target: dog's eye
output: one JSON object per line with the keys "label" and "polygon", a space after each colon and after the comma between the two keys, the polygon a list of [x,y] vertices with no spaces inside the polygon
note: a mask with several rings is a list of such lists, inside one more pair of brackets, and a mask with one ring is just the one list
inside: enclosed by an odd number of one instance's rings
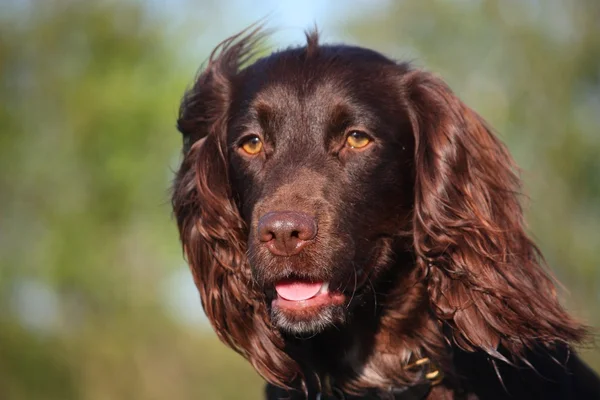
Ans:
{"label": "dog's eye", "polygon": [[371,142],[371,138],[365,133],[360,131],[351,131],[349,135],[347,136],[346,143],[352,148],[358,149],[363,148]]}
{"label": "dog's eye", "polygon": [[251,136],[243,141],[241,144],[241,147],[243,151],[250,155],[255,155],[259,153],[262,149],[263,145],[261,139],[257,136]]}

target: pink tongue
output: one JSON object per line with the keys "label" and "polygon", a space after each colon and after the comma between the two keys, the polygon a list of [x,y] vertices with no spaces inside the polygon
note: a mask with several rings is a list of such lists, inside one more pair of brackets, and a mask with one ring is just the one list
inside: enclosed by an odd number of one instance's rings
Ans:
{"label": "pink tongue", "polygon": [[311,283],[296,281],[283,281],[275,284],[275,288],[279,296],[286,300],[295,301],[305,300],[314,297],[318,293],[322,286],[324,282],[319,282]]}

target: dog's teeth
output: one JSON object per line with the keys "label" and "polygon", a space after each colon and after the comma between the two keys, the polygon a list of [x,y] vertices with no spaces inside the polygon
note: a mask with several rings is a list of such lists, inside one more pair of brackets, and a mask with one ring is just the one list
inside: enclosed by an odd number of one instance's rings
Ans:
{"label": "dog's teeth", "polygon": [[329,282],[328,284],[328,282],[324,282],[321,288],[321,293],[328,293]]}

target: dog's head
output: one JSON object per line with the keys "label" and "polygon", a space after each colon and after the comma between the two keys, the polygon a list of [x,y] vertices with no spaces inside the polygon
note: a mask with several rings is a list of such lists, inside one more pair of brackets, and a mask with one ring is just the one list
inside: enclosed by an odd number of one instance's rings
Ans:
{"label": "dog's head", "polygon": [[296,334],[312,334],[333,324],[345,322],[350,299],[356,298],[367,279],[373,280],[377,269],[389,264],[392,239],[404,228],[408,230],[412,192],[412,155],[413,141],[408,110],[402,103],[401,94],[389,89],[400,84],[402,68],[377,53],[365,49],[337,46],[319,48],[314,44],[310,49],[294,49],[271,55],[241,71],[232,83],[232,95],[225,144],[227,151],[232,194],[248,232],[247,239],[249,262],[256,285],[265,291],[275,325]]}
{"label": "dog's head", "polygon": [[[182,103],[178,126],[184,137],[184,161],[176,179],[173,201],[183,244],[206,311],[220,338],[246,356],[267,379],[282,385],[298,370],[284,350],[284,332],[312,335],[346,322],[364,293],[380,290],[382,280],[397,279],[412,280],[409,285],[391,282],[397,291],[418,283],[433,314],[453,327],[454,340],[467,349],[481,348],[494,355],[500,343],[515,353],[530,340],[552,341],[578,337],[580,331],[556,303],[551,282],[540,267],[538,251],[525,233],[518,198],[519,182],[507,151],[477,114],[463,104],[439,78],[389,59],[373,51],[354,46],[319,46],[315,33],[308,36],[307,46],[273,53],[242,69],[261,32],[230,38],[218,48]],[[391,291],[379,300],[384,313],[397,307],[400,295]],[[411,253],[410,262],[399,262],[399,253]]]}

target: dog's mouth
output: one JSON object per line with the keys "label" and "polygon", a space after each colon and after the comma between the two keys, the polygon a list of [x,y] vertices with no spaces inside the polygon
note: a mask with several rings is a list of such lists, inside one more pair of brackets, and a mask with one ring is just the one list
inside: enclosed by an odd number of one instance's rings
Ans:
{"label": "dog's mouth", "polygon": [[356,308],[364,304],[369,298],[369,294],[374,292],[372,272],[377,268],[381,268],[389,255],[389,247],[384,244],[377,246],[372,255],[363,263],[367,268],[356,265],[350,265],[345,268],[341,266],[335,270],[335,274],[318,271],[314,268],[305,268],[295,273],[289,273],[290,268],[282,268],[277,276],[273,274],[266,279],[262,279],[262,285],[273,326],[284,332],[300,335],[311,335],[334,326],[338,327],[347,323],[355,313]]}
{"label": "dog's mouth", "polygon": [[289,309],[306,309],[314,307],[330,305],[338,305],[344,303],[346,296],[342,292],[332,291],[329,290],[329,282],[323,281],[305,281],[293,279],[280,280],[274,284],[275,296],[272,302],[272,306]]}
{"label": "dog's mouth", "polygon": [[267,299],[270,303],[270,312],[273,325],[284,332],[293,334],[297,337],[310,336],[328,329],[334,326],[340,326],[346,323],[354,305],[360,304],[363,292],[362,280],[353,273],[353,278],[344,279],[342,284],[337,277],[328,278],[322,277],[307,277],[289,276],[283,277],[272,282],[266,291]]}

